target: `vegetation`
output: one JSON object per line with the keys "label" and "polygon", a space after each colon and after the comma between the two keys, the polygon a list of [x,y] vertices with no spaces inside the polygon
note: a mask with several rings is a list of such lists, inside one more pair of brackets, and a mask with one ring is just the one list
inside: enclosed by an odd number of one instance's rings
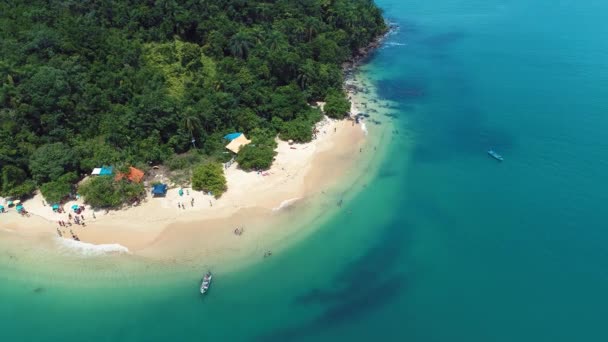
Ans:
{"label": "vegetation", "polygon": [[58,203],[71,194],[73,189],[73,183],[79,178],[74,172],[70,172],[61,176],[57,179],[53,181],[43,184],[40,188],[41,193],[48,203]]}
{"label": "vegetation", "polygon": [[327,93],[326,102],[324,106],[324,111],[326,115],[333,118],[340,119],[344,118],[350,110],[351,106],[350,102],[347,100],[343,91],[332,90]]}
{"label": "vegetation", "polygon": [[85,203],[89,204],[94,207],[101,208],[115,208],[119,207],[124,203],[136,201],[145,193],[144,185],[138,183],[134,183],[124,180],[115,181],[113,177],[109,176],[98,176],[88,180],[79,187],[79,192],[84,198]]}
{"label": "vegetation", "polygon": [[[59,196],[68,188],[59,179],[69,173],[82,174],[102,165],[146,165],[175,161],[173,156],[195,149],[215,160],[230,159],[225,153],[223,135],[239,130],[250,136],[263,129],[267,135],[300,141],[309,141],[315,119],[307,103],[320,100],[328,101],[330,116],[341,117],[348,103],[342,92],[342,63],[386,30],[380,10],[369,0],[231,0],[83,1],[7,0],[0,3],[0,195],[21,197],[30,194],[36,187],[46,184],[45,191],[49,198]],[[263,169],[269,167],[274,155],[274,142],[254,138],[254,142],[237,157],[243,169]],[[116,206],[115,200],[129,195],[117,193],[117,189],[138,191],[130,185],[119,183],[110,186],[106,199],[91,194],[87,200],[100,206]],[[108,178],[97,178],[88,184],[89,189],[109,183]]]}
{"label": "vegetation", "polygon": [[[247,171],[257,170],[264,170],[269,169],[276,155],[275,149],[277,145],[274,134],[275,130],[271,128],[267,128],[263,129],[256,129],[252,131],[251,139],[252,141],[250,144],[243,147],[239,150],[236,160],[240,168]],[[273,124],[276,126],[283,124],[282,120],[275,118]]]}
{"label": "vegetation", "polygon": [[212,162],[199,165],[193,170],[192,181],[192,188],[195,190],[210,192],[218,199],[227,189],[227,184],[222,165],[219,163],[214,163]]}

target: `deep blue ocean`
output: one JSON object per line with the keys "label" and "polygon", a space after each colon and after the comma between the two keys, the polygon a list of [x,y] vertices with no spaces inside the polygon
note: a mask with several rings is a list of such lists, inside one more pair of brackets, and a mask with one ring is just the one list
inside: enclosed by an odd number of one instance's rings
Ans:
{"label": "deep blue ocean", "polygon": [[[147,279],[97,288],[91,283],[49,288],[35,294],[27,282],[0,282],[0,340],[7,341],[203,341],[456,341],[477,342],[500,341],[608,341],[608,86],[608,0],[532,0],[377,0],[388,19],[399,27],[372,56],[362,72],[373,80],[381,97],[394,103],[390,116],[374,118],[382,125],[393,125],[388,150],[377,175],[330,220],[309,237],[266,261],[217,279],[212,293],[203,300],[193,291],[198,275],[179,285],[160,286]],[[492,148],[505,157],[504,163],[496,162],[485,153]]]}

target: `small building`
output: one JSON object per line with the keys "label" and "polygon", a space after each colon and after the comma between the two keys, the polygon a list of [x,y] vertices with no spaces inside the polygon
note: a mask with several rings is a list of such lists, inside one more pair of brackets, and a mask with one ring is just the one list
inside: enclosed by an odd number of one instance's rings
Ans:
{"label": "small building", "polygon": [[166,184],[162,184],[158,183],[160,184],[154,184],[151,191],[153,196],[156,197],[163,197],[166,195],[168,187]]}
{"label": "small building", "polygon": [[138,169],[134,167],[129,167],[129,172],[127,173],[118,172],[115,178],[116,182],[124,178],[126,178],[130,181],[136,183],[141,183],[144,177],[144,171]]}
{"label": "small building", "polygon": [[113,167],[109,166],[104,166],[100,168],[94,168],[92,172],[91,171],[91,175],[100,175],[98,176],[112,175],[113,173]]}
{"label": "small building", "polygon": [[251,143],[251,141],[247,139],[245,135],[241,134],[236,138],[231,141],[226,147],[229,150],[236,154],[237,153],[239,152],[240,148],[250,143]]}

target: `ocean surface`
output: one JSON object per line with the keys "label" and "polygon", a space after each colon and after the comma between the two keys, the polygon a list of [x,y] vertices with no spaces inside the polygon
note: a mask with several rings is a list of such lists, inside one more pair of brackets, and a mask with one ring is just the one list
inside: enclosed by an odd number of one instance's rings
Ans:
{"label": "ocean surface", "polygon": [[[180,273],[169,277],[120,277],[109,287],[112,270],[91,268],[91,276],[81,275],[68,282],[47,284],[38,273],[18,280],[0,273],[0,341],[402,341],[608,341],[608,99],[608,0],[530,0],[378,0],[388,19],[399,26],[361,71],[373,81],[381,97],[394,103],[389,115],[373,115],[368,125],[391,125],[389,146],[378,171],[359,194],[332,209],[338,213],[298,243],[240,271],[218,275],[205,299],[196,293],[199,274]],[[506,158],[502,164],[488,157],[486,150],[494,149]]]}

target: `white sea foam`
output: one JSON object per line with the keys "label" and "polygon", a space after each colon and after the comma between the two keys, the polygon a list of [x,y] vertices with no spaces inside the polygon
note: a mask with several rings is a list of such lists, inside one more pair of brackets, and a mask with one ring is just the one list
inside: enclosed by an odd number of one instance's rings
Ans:
{"label": "white sea foam", "polygon": [[407,44],[406,43],[392,42],[386,42],[385,44],[384,42],[385,46],[407,46]]}
{"label": "white sea foam", "polygon": [[67,252],[79,254],[85,256],[97,256],[113,254],[126,254],[130,253],[128,248],[119,244],[97,244],[99,245],[74,240],[70,239],[62,238],[57,237],[56,240],[59,245],[61,249]]}
{"label": "white sea foam", "polygon": [[295,197],[297,198],[293,198],[286,200],[282,201],[279,206],[272,209],[274,211],[278,211],[283,209],[291,205],[295,202],[301,198],[302,197]]}
{"label": "white sea foam", "polygon": [[361,122],[360,126],[362,130],[365,134],[366,136],[368,133],[367,127],[366,124],[364,122]]}

